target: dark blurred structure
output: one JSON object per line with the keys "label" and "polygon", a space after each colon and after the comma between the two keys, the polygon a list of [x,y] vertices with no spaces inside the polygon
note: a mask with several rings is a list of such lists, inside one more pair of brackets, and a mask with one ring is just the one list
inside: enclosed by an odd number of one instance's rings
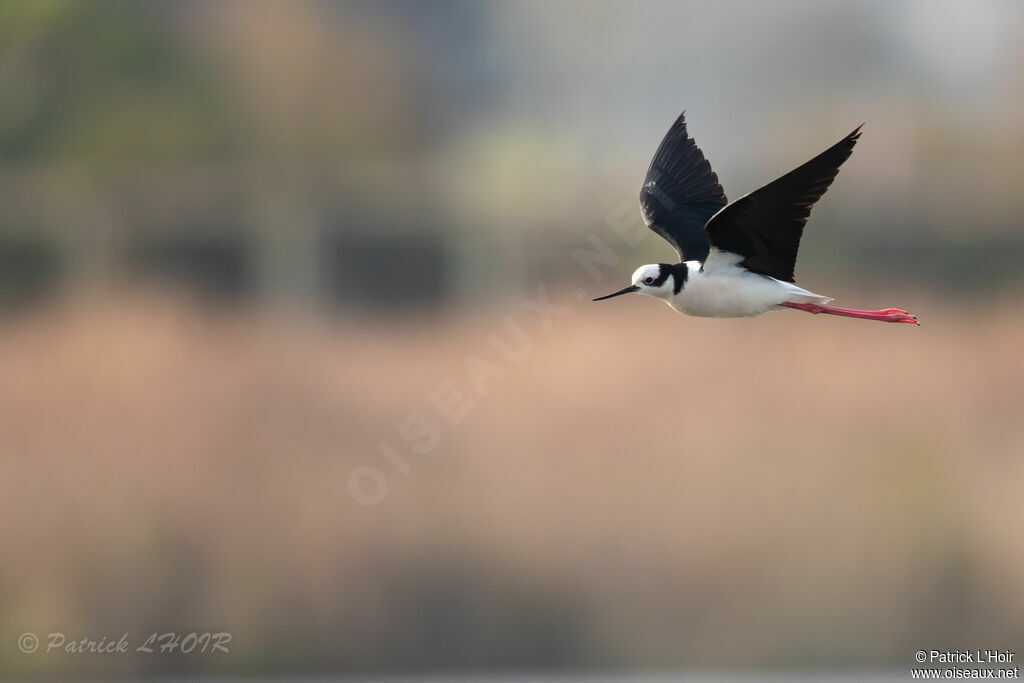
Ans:
{"label": "dark blurred structure", "polygon": [[[1016,279],[1021,255],[1019,175],[1021,132],[1019,9],[1011,3],[981,3],[967,10],[947,4],[873,2],[829,7],[786,1],[767,13],[746,3],[721,3],[710,9],[650,1],[633,8],[589,7],[573,31],[553,31],[577,18],[575,3],[525,3],[303,2],[134,3],[110,2],[12,2],[0,9],[0,172],[2,292],[9,305],[86,282],[133,283],[138,277],[187,283],[214,295],[332,301],[377,309],[466,301],[511,282],[533,279],[536,266],[579,240],[633,194],[652,148],[678,108],[689,106],[693,130],[734,197],[803,159],[865,118],[869,123],[855,159],[817,212],[806,245],[806,271],[899,278],[944,287],[996,287]],[[985,266],[950,279],[965,255]],[[736,40],[723,44],[718,27],[725,26]]]}

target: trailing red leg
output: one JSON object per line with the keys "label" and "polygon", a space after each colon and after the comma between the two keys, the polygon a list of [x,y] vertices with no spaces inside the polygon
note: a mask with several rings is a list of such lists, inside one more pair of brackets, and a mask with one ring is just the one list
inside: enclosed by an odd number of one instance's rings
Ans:
{"label": "trailing red leg", "polygon": [[785,302],[779,305],[815,314],[820,313],[848,317],[895,323],[905,323],[919,325],[917,318],[901,309],[887,309],[871,311],[863,310],[838,308],[816,304]]}

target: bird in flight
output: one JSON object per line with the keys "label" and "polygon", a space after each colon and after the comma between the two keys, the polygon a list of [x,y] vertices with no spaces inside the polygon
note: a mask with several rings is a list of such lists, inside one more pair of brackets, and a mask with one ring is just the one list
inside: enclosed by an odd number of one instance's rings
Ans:
{"label": "bird in flight", "polygon": [[863,310],[830,307],[831,298],[808,291],[794,284],[794,268],[801,236],[812,206],[829,188],[860,136],[860,126],[836,144],[798,168],[729,204],[715,172],[687,131],[684,111],[665,135],[650,165],[640,195],[641,214],[648,227],[675,247],[681,261],[676,264],[649,264],[635,270],[629,287],[593,300],[598,301],[633,292],[661,299],[678,312],[699,317],[749,317],[785,307],[810,312],[896,323],[919,324],[916,317],[901,309]]}

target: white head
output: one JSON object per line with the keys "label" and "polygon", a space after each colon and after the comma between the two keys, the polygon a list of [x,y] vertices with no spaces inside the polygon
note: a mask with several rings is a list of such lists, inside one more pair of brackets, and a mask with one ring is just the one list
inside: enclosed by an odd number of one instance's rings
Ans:
{"label": "white head", "polygon": [[633,273],[630,286],[608,295],[593,300],[598,301],[629,293],[637,293],[662,299],[667,299],[680,290],[686,279],[688,272],[684,263],[674,266],[667,264],[649,264],[640,267]]}

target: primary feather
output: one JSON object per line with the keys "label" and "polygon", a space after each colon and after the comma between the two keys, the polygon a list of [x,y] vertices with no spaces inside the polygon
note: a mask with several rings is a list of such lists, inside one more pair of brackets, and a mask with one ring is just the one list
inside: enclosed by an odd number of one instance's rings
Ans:
{"label": "primary feather", "polygon": [[726,206],[727,200],[717,176],[696,144],[688,135],[683,111],[674,123],[662,141],[650,165],[640,193],[641,212],[647,225],[671,244],[679,254],[680,262],[691,260],[703,261],[707,257],[711,244],[705,225],[712,216]]}
{"label": "primary feather", "polygon": [[849,157],[860,135],[861,125],[841,141],[796,169],[755,191],[733,202],[712,217],[706,226],[712,246],[744,257],[740,265],[748,270],[792,283],[800,239],[812,206],[818,201],[834,180],[842,163]]}

